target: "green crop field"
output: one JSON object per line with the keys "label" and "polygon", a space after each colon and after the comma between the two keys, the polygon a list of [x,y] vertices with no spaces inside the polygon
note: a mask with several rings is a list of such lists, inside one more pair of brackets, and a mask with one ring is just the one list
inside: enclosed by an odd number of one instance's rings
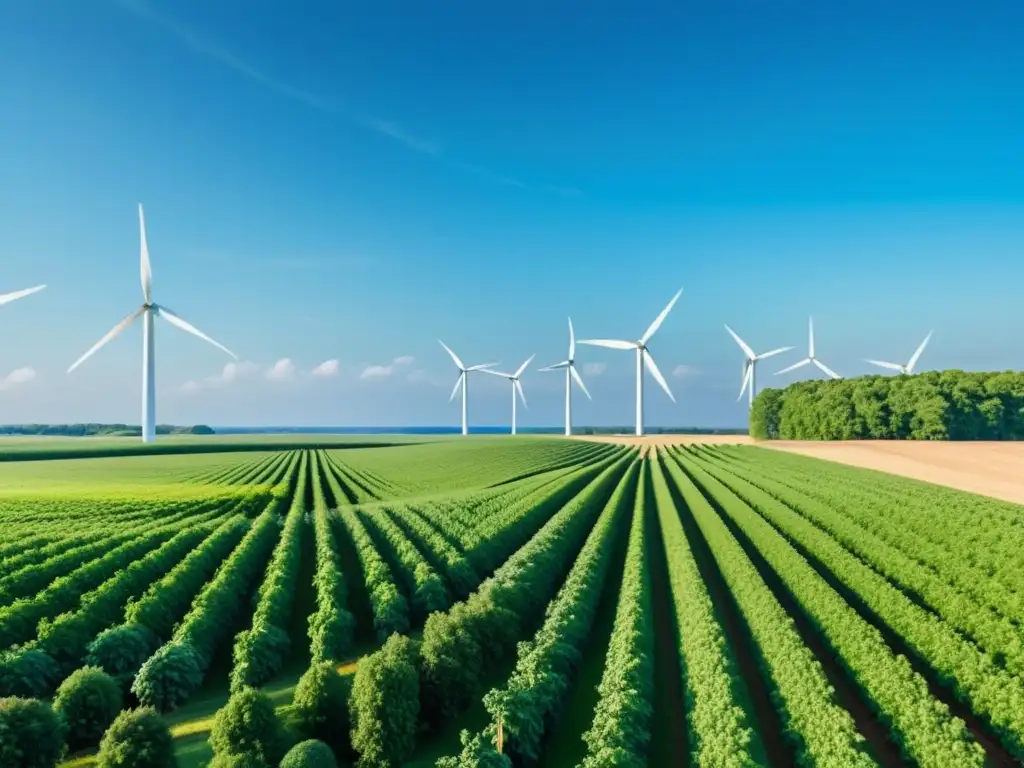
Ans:
{"label": "green crop field", "polygon": [[341,766],[546,766],[998,766],[1024,763],[1024,507],[914,481],[751,446],[701,445],[653,450],[544,437],[335,440],[282,435],[282,439],[166,438],[156,451],[119,438],[3,440],[0,478],[0,697],[0,766],[167,766],[160,752],[173,750],[179,766],[278,766],[293,743],[314,737],[327,743]]}

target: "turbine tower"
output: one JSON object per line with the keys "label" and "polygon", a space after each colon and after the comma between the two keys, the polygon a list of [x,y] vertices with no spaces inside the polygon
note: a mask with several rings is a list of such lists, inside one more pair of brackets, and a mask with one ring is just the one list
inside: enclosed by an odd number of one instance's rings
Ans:
{"label": "turbine tower", "polygon": [[646,345],[659,328],[681,295],[683,289],[681,287],[665,308],[653,322],[638,341],[609,340],[605,339],[582,340],[578,343],[614,349],[636,350],[636,436],[643,436],[644,366],[648,370],[672,401],[676,401]]}
{"label": "turbine tower", "polygon": [[462,435],[468,435],[468,423],[467,419],[468,409],[468,373],[475,371],[483,371],[500,363],[490,363],[466,367],[459,358],[444,342],[439,340],[440,344],[449,354],[459,369],[460,373],[449,399],[449,403],[453,400],[461,385],[462,388]]}
{"label": "turbine tower", "polygon": [[144,222],[143,207],[139,204],[141,283],[144,302],[118,323],[90,349],[71,365],[67,372],[71,372],[102,347],[129,327],[141,316],[143,320],[142,418],[142,440],[147,443],[155,440],[155,359],[154,316],[159,316],[178,328],[202,339],[224,351],[234,359],[238,359],[235,354],[166,307],[152,302],[152,276]]}
{"label": "turbine tower", "polygon": [[7,293],[8,294],[0,294],[0,306],[7,304],[38,292],[46,288],[45,284],[30,288]]}
{"label": "turbine tower", "polygon": [[592,400],[576,368],[574,359],[575,351],[575,341],[573,325],[570,317],[568,322],[570,338],[568,356],[566,360],[556,364],[540,369],[542,371],[565,370],[566,387],[565,400],[565,435],[569,437],[572,433],[571,396],[572,380],[575,380],[586,396]]}
{"label": "turbine tower", "polygon": [[517,392],[522,401],[524,407],[528,407],[524,393],[522,388],[520,379],[521,375],[529,364],[534,359],[535,355],[531,355],[519,368],[515,373],[511,374],[500,372],[485,368],[481,369],[481,372],[506,378],[512,382],[512,411],[511,432],[512,436],[516,434],[516,419],[517,407],[516,396]]}
{"label": "turbine tower", "polygon": [[840,379],[840,375],[831,370],[815,357],[814,335],[813,328],[813,318],[809,318],[809,352],[808,357],[782,370],[778,371],[775,375],[780,375],[812,363],[827,375],[834,379]]}
{"label": "turbine tower", "polygon": [[929,331],[924,340],[914,353],[907,364],[905,365],[869,359],[864,360],[874,365],[889,369],[898,371],[902,374],[909,375],[913,372],[913,369],[931,338],[933,331]]}
{"label": "turbine tower", "polygon": [[725,325],[726,329],[740,347],[745,356],[741,388],[737,401],[742,398],[745,390],[749,388],[749,400],[748,407],[752,406],[756,391],[756,362],[793,349],[792,346],[775,349],[757,356],[753,351],[729,326]]}

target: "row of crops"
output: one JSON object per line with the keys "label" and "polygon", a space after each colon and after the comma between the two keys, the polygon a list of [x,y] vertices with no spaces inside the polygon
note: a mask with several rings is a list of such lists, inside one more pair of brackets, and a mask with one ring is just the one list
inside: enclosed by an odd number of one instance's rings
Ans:
{"label": "row of crops", "polygon": [[609,444],[530,439],[345,451],[286,450],[196,469],[187,480],[195,498],[57,502],[25,496],[0,503],[0,696],[0,765],[54,765],[61,755],[96,754],[100,765],[170,766],[175,734],[195,733],[183,714],[202,702],[215,701],[205,759],[221,766],[329,765],[333,761],[369,766],[631,766],[688,763],[703,766],[1014,766],[1024,761],[1024,519],[1015,505],[848,467],[752,447],[690,446],[641,453]]}

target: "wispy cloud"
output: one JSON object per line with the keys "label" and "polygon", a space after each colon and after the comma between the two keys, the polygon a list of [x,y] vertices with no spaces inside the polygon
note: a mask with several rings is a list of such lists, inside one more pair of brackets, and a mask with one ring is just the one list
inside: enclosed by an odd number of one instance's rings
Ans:
{"label": "wispy cloud", "polygon": [[259,370],[259,366],[255,363],[248,361],[226,363],[220,373],[207,377],[201,381],[191,380],[182,385],[182,391],[186,393],[194,393],[207,388],[220,388],[231,384],[254,373]]}
{"label": "wispy cloud", "polygon": [[339,374],[340,364],[338,359],[331,359],[321,363],[312,369],[311,375],[325,378],[337,376]]}
{"label": "wispy cloud", "polygon": [[680,364],[675,367],[672,372],[672,376],[679,378],[686,378],[696,376],[700,374],[700,370],[693,366],[689,366],[684,364]]}
{"label": "wispy cloud", "polygon": [[[238,74],[281,96],[328,115],[340,118],[364,127],[413,151],[436,158],[455,168],[497,184],[525,189],[531,186],[521,180],[452,158],[446,154],[438,142],[419,136],[394,121],[330,102],[270,75],[231,52],[226,47],[183,24],[155,10],[143,0],[114,0],[123,9],[167,31],[195,53],[208,57]],[[581,191],[571,187],[541,185],[537,189],[559,195],[580,195]]]}
{"label": "wispy cloud", "polygon": [[594,363],[588,363],[583,366],[583,373],[591,376],[599,376],[605,371],[607,366],[606,363],[596,362]]}
{"label": "wispy cloud", "polygon": [[25,366],[14,370],[0,380],[0,390],[6,390],[19,385],[33,381],[36,377],[36,372],[34,368]]}
{"label": "wispy cloud", "polygon": [[395,373],[397,369],[409,366],[414,362],[413,356],[400,356],[393,359],[389,365],[380,365],[376,364],[366,366],[360,374],[359,378],[365,380],[370,379],[385,378],[390,376]]}
{"label": "wispy cloud", "polygon": [[293,361],[289,358],[282,358],[266,371],[264,375],[267,379],[275,381],[282,381],[292,379],[296,369]]}

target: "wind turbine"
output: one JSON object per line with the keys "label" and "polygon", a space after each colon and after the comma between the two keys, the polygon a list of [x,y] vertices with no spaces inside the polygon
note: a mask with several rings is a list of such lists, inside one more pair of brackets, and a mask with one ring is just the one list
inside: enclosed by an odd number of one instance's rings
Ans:
{"label": "wind turbine", "polygon": [[519,368],[514,374],[510,374],[496,371],[486,368],[482,368],[481,372],[506,378],[512,382],[512,411],[511,432],[512,436],[516,434],[516,417],[517,407],[516,396],[517,392],[523,403],[523,407],[528,407],[524,393],[522,388],[520,379],[521,375],[529,364],[534,359],[535,355],[531,355]]}
{"label": "wind turbine", "polygon": [[775,349],[757,356],[750,347],[726,324],[725,328],[740,347],[745,356],[741,388],[737,401],[742,398],[745,390],[749,388],[749,404],[751,407],[756,393],[756,365],[758,361],[791,350],[792,346]]}
{"label": "wind turbine", "polygon": [[778,371],[775,375],[780,375],[812,363],[822,371],[833,379],[837,379],[841,378],[838,374],[831,370],[815,357],[814,337],[813,326],[813,318],[809,318],[809,352],[808,357],[782,370]]}
{"label": "wind turbine", "polygon": [[874,365],[889,369],[898,371],[902,374],[908,375],[912,373],[913,369],[931,338],[933,331],[929,331],[926,337],[914,353],[907,364],[905,365],[875,360],[867,359],[865,361]]}
{"label": "wind turbine", "polygon": [[573,326],[570,317],[568,322],[570,339],[568,355],[566,360],[556,364],[540,369],[542,371],[565,370],[566,387],[565,402],[565,436],[572,435],[571,428],[572,423],[571,410],[571,390],[572,380],[575,380],[586,396],[592,400],[576,368],[574,359],[575,351],[575,339]]}
{"label": "wind turbine", "polygon": [[15,291],[0,295],[0,306],[7,304],[38,292],[47,287],[45,284],[43,285],[39,285],[31,288]]}
{"label": "wind turbine", "polygon": [[673,402],[675,399],[646,345],[659,328],[681,295],[683,289],[681,287],[665,308],[653,322],[638,341],[630,341],[599,339],[593,340],[579,340],[581,344],[617,349],[636,350],[636,436],[643,436],[643,408],[644,380],[643,371],[645,366]]}
{"label": "wind turbine", "polygon": [[468,435],[468,423],[467,419],[468,407],[468,373],[475,371],[483,371],[500,363],[490,363],[466,367],[459,358],[444,342],[439,340],[440,344],[449,354],[459,369],[460,373],[449,399],[449,403],[453,400],[461,385],[462,388],[462,435]]}
{"label": "wind turbine", "polygon": [[147,243],[143,211],[143,206],[139,204],[141,281],[144,303],[119,322],[91,348],[69,367],[67,373],[71,372],[102,347],[129,327],[141,316],[143,320],[142,418],[142,440],[147,443],[155,440],[155,357],[154,316],[159,316],[178,328],[202,339],[224,351],[234,359],[238,359],[235,354],[166,307],[152,302],[152,274]]}

